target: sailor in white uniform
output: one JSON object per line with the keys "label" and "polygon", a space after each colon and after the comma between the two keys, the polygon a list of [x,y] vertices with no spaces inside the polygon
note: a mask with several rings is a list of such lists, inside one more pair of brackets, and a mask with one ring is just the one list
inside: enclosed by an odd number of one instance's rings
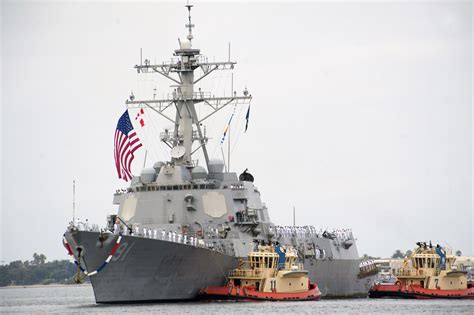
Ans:
{"label": "sailor in white uniform", "polygon": [[119,225],[117,222],[114,224],[114,234],[118,235],[120,230]]}

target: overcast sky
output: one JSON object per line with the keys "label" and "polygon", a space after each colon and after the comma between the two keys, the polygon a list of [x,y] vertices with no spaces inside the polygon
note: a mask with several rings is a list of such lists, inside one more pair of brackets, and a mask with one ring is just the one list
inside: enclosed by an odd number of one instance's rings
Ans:
{"label": "overcast sky", "polygon": [[[243,135],[245,108],[237,108],[232,131],[232,170],[238,172],[248,167],[276,225],[291,225],[293,205],[297,211],[297,224],[311,224],[318,228],[353,228],[360,255],[390,256],[396,249],[408,250],[419,240],[434,240],[473,256],[472,123],[472,98],[473,8],[471,2],[318,3],[214,3],[194,1],[193,20],[195,24],[193,45],[211,60],[227,60],[229,41],[231,45],[231,58],[238,62],[234,72],[234,87],[239,92],[247,86],[253,96],[249,130]],[[112,203],[113,192],[128,185],[117,179],[113,157],[113,137],[117,120],[125,109],[124,101],[132,90],[138,98],[152,97],[154,87],[159,98],[170,92],[169,83],[149,76],[139,77],[133,67],[139,60],[139,49],[143,48],[145,58],[158,62],[169,60],[177,46],[177,38],[185,36],[186,13],[182,1],[167,3],[127,3],[37,2],[1,1],[1,172],[0,261],[31,258],[33,252],[42,252],[50,259],[64,259],[68,257],[60,239],[72,215],[72,179],[77,181],[77,217],[104,225],[106,215],[118,211]],[[168,152],[157,140],[159,131],[170,124],[147,111],[147,128],[138,131],[148,150],[147,166],[167,158]],[[232,109],[226,109],[208,124],[208,135],[213,137],[209,149],[213,157],[220,157],[219,138]],[[217,94],[230,93],[230,73],[221,72],[202,82],[202,89]],[[144,149],[135,158],[133,170],[138,175],[144,160]]]}

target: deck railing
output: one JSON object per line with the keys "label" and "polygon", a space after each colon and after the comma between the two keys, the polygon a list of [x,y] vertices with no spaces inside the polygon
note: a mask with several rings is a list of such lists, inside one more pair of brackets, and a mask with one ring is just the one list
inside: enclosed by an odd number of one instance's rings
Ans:
{"label": "deck railing", "polygon": [[[236,269],[238,270],[233,270],[229,273],[229,277],[249,278],[261,278],[263,275],[263,270],[261,269]],[[269,275],[272,277],[276,275],[276,271],[274,271]]]}

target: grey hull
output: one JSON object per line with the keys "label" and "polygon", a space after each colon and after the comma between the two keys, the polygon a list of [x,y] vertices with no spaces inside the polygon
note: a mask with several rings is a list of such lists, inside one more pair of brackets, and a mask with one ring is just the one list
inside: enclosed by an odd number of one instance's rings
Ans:
{"label": "grey hull", "polygon": [[368,291],[373,282],[374,277],[369,277],[362,279],[358,279],[357,276],[359,268],[359,260],[341,260],[311,261],[306,261],[304,265],[305,269],[309,271],[309,275],[311,280],[317,283],[323,297],[328,298],[344,298],[367,297]]}
{"label": "grey hull", "polygon": [[[223,285],[228,271],[236,266],[237,258],[204,248],[161,240],[129,236],[123,236],[121,242],[109,263],[104,266],[98,273],[90,277],[97,303],[153,301],[188,300],[197,298],[200,289],[207,286]],[[358,261],[354,259],[323,260],[305,259],[305,267],[326,297],[350,297],[367,296],[369,279],[363,280],[357,279]],[[76,258],[78,253],[76,249],[80,247],[82,251],[81,265],[90,273],[100,268],[108,258],[114,246],[118,236],[110,234],[108,239],[102,243],[98,239],[100,234],[96,232],[77,231],[72,233],[66,232],[66,238],[70,245]]]}
{"label": "grey hull", "polygon": [[[128,236],[124,236],[112,260],[98,273],[90,277],[97,303],[151,301],[174,300],[188,300],[197,298],[199,289],[207,286],[224,284],[226,272],[236,265],[237,259],[208,249],[165,241]],[[115,243],[116,237],[101,248],[98,239],[98,233],[90,232],[78,232],[73,235],[65,235],[69,242],[74,246],[75,257],[77,252],[75,248],[79,246],[83,248],[83,257],[81,261],[90,273],[100,267],[108,257]]]}

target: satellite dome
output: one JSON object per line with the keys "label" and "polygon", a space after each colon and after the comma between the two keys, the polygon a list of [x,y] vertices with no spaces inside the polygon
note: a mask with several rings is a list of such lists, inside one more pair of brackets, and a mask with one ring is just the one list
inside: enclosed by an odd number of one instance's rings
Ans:
{"label": "satellite dome", "polygon": [[210,173],[222,173],[224,168],[224,163],[222,160],[216,159],[211,159],[208,164]]}
{"label": "satellite dome", "polygon": [[164,162],[158,161],[159,162],[155,162],[153,166],[154,171],[155,169],[156,174],[160,174],[159,173],[161,169],[165,164]]}
{"label": "satellite dome", "polygon": [[148,184],[154,181],[156,175],[155,170],[154,168],[145,168],[141,171],[140,176],[140,181],[145,184]]}
{"label": "satellite dome", "polygon": [[180,42],[180,49],[191,49],[191,44],[190,40],[189,40],[185,38],[186,39],[181,39]]}
{"label": "satellite dome", "polygon": [[192,173],[192,178],[195,179],[206,179],[207,175],[207,172],[205,168],[201,166],[197,166],[193,168]]}

